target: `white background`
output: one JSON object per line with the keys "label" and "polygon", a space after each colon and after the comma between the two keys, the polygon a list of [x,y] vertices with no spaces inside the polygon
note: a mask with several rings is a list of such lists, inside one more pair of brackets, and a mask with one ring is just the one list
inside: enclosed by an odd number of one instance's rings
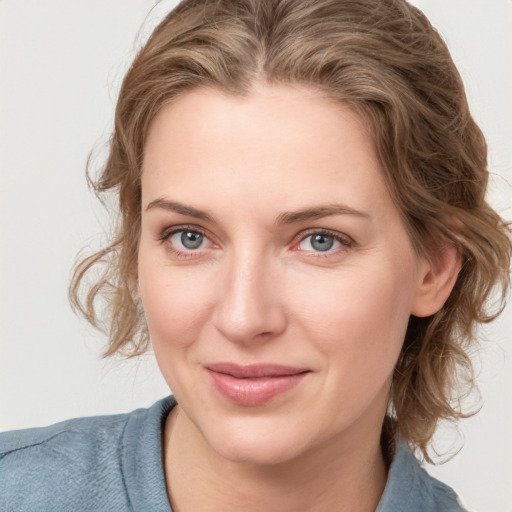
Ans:
{"label": "white background", "polygon": [[[74,316],[67,302],[67,286],[73,262],[79,249],[97,248],[104,239],[105,214],[86,187],[84,172],[88,152],[94,147],[101,149],[109,134],[117,90],[137,44],[175,2],[167,1],[149,14],[153,2],[148,0],[0,0],[0,399],[0,430],[45,425],[70,417],[121,412],[148,405],[169,392],[150,355],[126,362],[98,358],[105,339]],[[506,219],[512,220],[512,0],[416,0],[445,38],[465,80],[471,106],[488,139],[493,177],[489,198]],[[510,306],[497,323],[483,333],[479,384],[484,403],[480,413],[460,426],[465,445],[454,459],[429,471],[454,487],[470,509],[488,512],[512,511],[512,347],[512,310]],[[453,434],[443,431],[437,436],[443,446],[454,449]]]}

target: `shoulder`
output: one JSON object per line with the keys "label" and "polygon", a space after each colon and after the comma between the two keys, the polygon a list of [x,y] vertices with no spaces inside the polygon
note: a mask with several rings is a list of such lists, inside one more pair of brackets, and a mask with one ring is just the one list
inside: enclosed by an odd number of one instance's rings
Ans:
{"label": "shoulder", "polygon": [[130,415],[84,418],[70,420],[47,427],[8,432],[0,435],[0,510],[38,510],[45,510],[86,509],[92,492],[100,492],[107,481],[110,489],[118,487],[121,473],[119,453],[122,449],[122,434]]}
{"label": "shoulder", "polygon": [[113,510],[116,506],[124,510],[130,509],[125,488],[125,473],[131,471],[125,452],[134,451],[141,442],[142,433],[153,415],[158,419],[152,430],[160,432],[159,417],[169,400],[159,402],[150,409],[140,409],[127,414],[73,419],[46,427],[0,433],[0,510],[97,510],[103,508],[99,504],[108,496]]}
{"label": "shoulder", "polygon": [[456,493],[452,488],[429,475],[421,465],[405,443],[400,442],[397,447],[395,455],[389,471],[388,481],[379,505],[376,512],[408,512],[413,510],[417,512],[461,512],[465,511]]}
{"label": "shoulder", "polygon": [[[127,421],[129,414],[78,418],[61,422],[47,427],[26,429],[0,433],[0,457],[4,463],[11,457],[17,458],[37,455],[48,452],[60,457],[68,455],[75,455],[80,452],[89,453],[90,449],[100,444],[110,444],[118,439]],[[55,446],[59,446],[60,450],[54,450]]]}

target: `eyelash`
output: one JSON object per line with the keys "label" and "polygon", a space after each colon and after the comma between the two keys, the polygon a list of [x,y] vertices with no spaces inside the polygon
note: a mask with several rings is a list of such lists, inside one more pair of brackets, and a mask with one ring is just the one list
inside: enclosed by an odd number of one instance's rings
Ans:
{"label": "eyelash", "polygon": [[304,232],[299,233],[297,242],[292,245],[296,247],[308,238],[317,235],[321,235],[332,238],[336,241],[340,243],[340,247],[334,250],[320,251],[310,251],[311,257],[320,258],[325,258],[332,257],[351,248],[354,244],[354,240],[347,235],[342,234],[338,232],[325,229],[316,229],[312,228]]}
{"label": "eyelash", "polygon": [[194,250],[183,251],[175,248],[170,242],[170,238],[174,235],[181,232],[191,232],[196,233],[202,236],[208,240],[210,239],[205,231],[197,226],[191,225],[179,225],[164,230],[160,236],[158,237],[158,241],[165,245],[167,250],[178,257],[184,259],[193,258],[200,254],[201,250],[194,251]]}
{"label": "eyelash", "polygon": [[[335,241],[339,242],[341,247],[333,250],[321,251],[306,251],[311,253],[311,257],[320,258],[325,258],[330,257],[351,248],[354,244],[354,240],[350,237],[341,233],[325,229],[312,229],[299,233],[295,238],[292,244],[296,251],[298,251],[297,247],[308,238],[315,235],[321,235],[333,238]],[[170,243],[170,238],[175,234],[188,231],[199,234],[211,242],[210,238],[206,232],[198,226],[192,225],[179,225],[164,230],[157,238],[160,243],[165,244],[167,250],[182,259],[197,257],[202,252],[201,249],[184,251],[178,249]]]}

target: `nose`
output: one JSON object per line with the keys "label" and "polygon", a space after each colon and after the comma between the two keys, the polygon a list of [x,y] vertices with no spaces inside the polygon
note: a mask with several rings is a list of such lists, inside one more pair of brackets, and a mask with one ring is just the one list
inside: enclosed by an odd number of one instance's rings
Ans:
{"label": "nose", "polygon": [[284,305],[280,299],[280,294],[278,288],[281,284],[271,262],[262,257],[257,257],[253,254],[248,254],[233,258],[227,267],[223,280],[223,289],[220,294],[214,315],[214,323],[216,328],[224,337],[237,344],[249,344],[275,338],[285,330],[287,322]]}

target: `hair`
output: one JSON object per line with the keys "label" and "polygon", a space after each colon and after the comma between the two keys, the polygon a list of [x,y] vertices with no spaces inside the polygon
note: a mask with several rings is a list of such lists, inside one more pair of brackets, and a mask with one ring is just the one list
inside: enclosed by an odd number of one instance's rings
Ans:
{"label": "hair", "polygon": [[70,288],[71,305],[90,322],[110,335],[106,356],[120,353],[128,357],[144,353],[149,343],[147,327],[135,288],[141,211],[141,169],[148,127],[158,111],[181,95],[198,87],[213,87],[237,95],[249,94],[256,81],[272,84],[300,84],[313,87],[361,114],[369,124],[391,195],[403,218],[416,253],[433,258],[448,244],[455,244],[461,253],[462,265],[455,287],[440,312],[425,318],[411,317],[391,386],[389,416],[395,425],[394,431],[430,460],[427,449],[440,419],[454,421],[465,416],[459,403],[467,384],[472,385],[474,374],[469,354],[476,341],[476,324],[491,321],[503,308],[509,280],[511,244],[509,227],[484,200],[488,179],[486,142],[469,111],[462,81],[444,42],[421,11],[402,0],[184,0],[163,19],[137,55],[123,81],[118,100],[108,159],[93,187],[98,195],[112,191],[118,200],[120,214],[109,246],[77,262]]}

